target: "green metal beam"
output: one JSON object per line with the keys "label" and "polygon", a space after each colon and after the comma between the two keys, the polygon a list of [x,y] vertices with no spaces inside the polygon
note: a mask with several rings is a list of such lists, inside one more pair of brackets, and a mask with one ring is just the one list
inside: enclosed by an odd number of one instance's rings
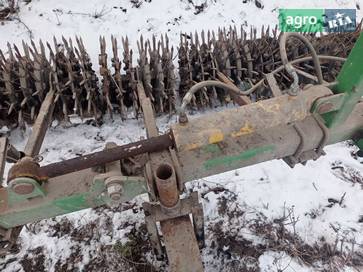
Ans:
{"label": "green metal beam", "polygon": [[341,124],[346,120],[353,110],[355,105],[357,104],[363,95],[363,33],[361,33],[354,46],[348,58],[344,64],[337,78],[338,84],[334,88],[333,92],[337,94],[344,93],[344,96],[342,104],[339,110],[338,110],[324,114],[323,117],[328,127],[331,128],[337,125]]}
{"label": "green metal beam", "polygon": [[[87,191],[77,189],[71,194],[61,195],[56,198],[47,197],[47,192],[34,182],[37,191],[31,195],[21,196],[16,194],[9,188],[4,188],[0,189],[0,228],[8,229],[47,218],[51,218],[60,215],[66,214],[84,209],[96,207],[106,204],[113,203],[107,194],[107,189],[103,178],[96,177],[89,187]],[[143,178],[137,177],[124,177],[123,185],[123,193],[120,201],[121,203],[132,199],[136,196],[147,192],[147,187]],[[23,182],[31,183],[31,179],[24,178]],[[32,199],[33,194],[38,196]]]}

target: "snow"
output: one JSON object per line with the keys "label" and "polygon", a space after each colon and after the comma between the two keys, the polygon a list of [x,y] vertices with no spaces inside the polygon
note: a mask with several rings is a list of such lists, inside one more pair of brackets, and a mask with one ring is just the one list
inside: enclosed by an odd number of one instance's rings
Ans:
{"label": "snow", "polygon": [[[363,214],[362,198],[363,188],[361,184],[350,182],[339,172],[339,167],[352,170],[363,177],[363,164],[350,155],[357,150],[346,143],[339,143],[325,148],[327,155],[304,166],[299,165],[291,170],[284,162],[275,160],[244,168],[192,182],[188,186],[204,194],[203,204],[207,228],[213,226],[222,218],[217,206],[222,195],[205,189],[222,186],[236,195],[235,203],[244,209],[245,213],[241,219],[233,219],[234,225],[224,222],[224,231],[233,231],[257,245],[263,242],[263,238],[257,236],[246,227],[238,229],[243,219],[248,222],[257,218],[262,214],[266,221],[272,221],[289,211],[296,220],[296,224],[286,224],[287,229],[298,234],[305,243],[312,245],[323,238],[328,244],[333,244],[338,240],[341,247],[347,251],[354,242],[356,250],[363,251],[363,223],[358,221]],[[141,34],[146,37],[168,33],[172,44],[178,46],[180,32],[192,32],[204,29],[215,29],[233,24],[251,26],[259,28],[263,25],[274,25],[278,23],[278,9],[286,7],[297,8],[355,8],[360,3],[361,9],[356,11],[359,21],[363,16],[362,3],[357,0],[291,1],[280,0],[272,1],[261,1],[263,9],[257,7],[253,1],[246,2],[234,0],[208,0],[206,9],[196,16],[194,7],[187,1],[164,0],[141,1],[141,6],[136,9],[130,1],[111,0],[106,2],[97,0],[79,1],[34,0],[27,4],[20,2],[19,18],[32,30],[32,38],[51,41],[54,34],[59,39],[62,35],[66,37],[82,36],[95,68],[98,68],[99,35],[105,35],[110,42],[111,33],[118,38],[128,36],[132,47],[136,48],[136,42]],[[0,261],[0,266],[13,257],[18,260],[5,265],[2,271],[23,271],[20,259],[34,249],[42,245],[46,254],[46,271],[56,271],[56,261],[66,262],[75,246],[81,246],[83,258],[77,265],[80,270],[90,261],[101,245],[114,244],[118,241],[125,242],[132,228],[140,226],[143,220],[142,212],[135,213],[131,209],[119,211],[107,210],[101,211],[87,210],[43,221],[31,225],[36,231],[23,229],[20,239],[20,252]],[[44,164],[72,158],[78,154],[85,154],[103,149],[106,141],[123,144],[138,140],[145,135],[143,121],[132,119],[123,122],[117,117],[113,120],[107,119],[101,127],[78,123],[75,119],[75,125],[68,128],[55,124],[48,132],[41,153]],[[283,251],[266,250],[258,259],[260,271],[293,271],[304,272],[317,271],[316,268],[306,266]],[[75,241],[72,235],[65,234],[59,237],[54,234],[54,226],[65,220],[70,223],[74,229],[82,229],[97,221],[98,229],[89,243]],[[29,34],[22,24],[12,21],[0,25],[0,49],[6,49],[6,42],[20,44],[21,40],[29,40]],[[223,266],[220,259],[205,249],[203,255],[207,271],[220,271]],[[29,127],[25,133],[18,130],[11,132],[10,140],[17,148],[22,149],[31,130]],[[160,132],[166,131],[169,124],[175,123],[176,118],[160,117],[157,121]],[[134,201],[138,208],[146,199],[146,195],[137,197]],[[207,245],[211,244],[213,237],[212,232],[207,231]],[[331,206],[331,198],[342,202]],[[206,1],[192,1],[197,5]],[[230,247],[224,246],[222,251],[228,251]],[[123,228],[123,222],[131,223]],[[349,267],[344,267],[346,272],[351,271]],[[201,114],[213,114],[211,111]],[[332,166],[339,166],[332,171]],[[102,14],[97,18],[93,18],[98,14]]]}
{"label": "snow", "polygon": [[298,271],[303,272],[312,272],[312,270],[308,268],[302,266],[295,262],[290,256],[285,256],[287,255],[283,252],[274,252],[268,251],[259,258],[261,271],[262,272],[277,272],[281,271],[292,272]]}

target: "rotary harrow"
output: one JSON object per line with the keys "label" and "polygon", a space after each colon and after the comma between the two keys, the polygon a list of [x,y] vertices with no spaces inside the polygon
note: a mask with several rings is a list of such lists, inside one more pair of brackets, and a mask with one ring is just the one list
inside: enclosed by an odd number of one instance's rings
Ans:
{"label": "rotary harrow", "polygon": [[[112,71],[108,65],[105,38],[100,38],[101,51],[99,58],[101,80],[99,83],[81,38],[76,38],[77,47],[63,37],[61,45],[54,38],[54,48],[46,44],[51,56],[48,60],[43,42],[38,47],[32,42],[30,47],[23,42],[24,55],[16,46],[8,48],[8,59],[1,52],[1,122],[12,127],[28,122],[33,124],[32,133],[23,151],[16,150],[5,137],[0,138],[0,176],[3,175],[5,162],[14,163],[9,172],[5,187],[0,188],[0,228],[1,246],[3,254],[15,244],[23,225],[39,220],[88,208],[125,202],[142,193],[148,193],[149,201],[143,204],[147,229],[152,247],[158,259],[167,256],[171,271],[204,271],[199,251],[204,244],[203,210],[197,193],[185,194],[185,182],[274,159],[283,159],[290,167],[324,156],[323,146],[351,139],[363,150],[363,51],[363,36],[358,28],[355,33],[333,34],[319,37],[290,33],[277,34],[277,30],[263,30],[260,39],[253,30],[249,40],[243,29],[239,36],[235,27],[201,34],[182,34],[179,50],[179,85],[174,72],[174,53],[167,36],[146,41],[141,37],[138,43],[139,56],[137,66],[133,65],[133,54],[127,38],[123,39],[123,61],[119,59],[117,40],[112,36]],[[124,120],[132,113],[134,117],[143,116],[148,138],[119,147],[112,143],[106,143],[105,150],[64,161],[43,165],[38,161],[40,149],[48,127],[53,119],[69,122],[69,115],[75,114],[100,120],[105,113],[112,115],[118,112]],[[155,120],[155,115],[178,113],[178,120],[164,135],[159,135]],[[213,107],[233,102],[239,105],[222,111],[190,120],[187,115],[189,110]]]}
{"label": "rotary harrow", "polygon": [[[24,128],[26,123],[33,124],[39,111],[40,106],[48,92],[54,90],[56,96],[53,118],[69,124],[69,115],[76,115],[82,118],[93,118],[98,122],[106,112],[111,117],[118,112],[124,120],[129,116],[137,118],[141,114],[140,101],[137,90],[137,82],[141,82],[156,114],[175,114],[178,104],[194,83],[203,81],[219,79],[218,73],[223,73],[251,102],[273,97],[278,88],[271,88],[271,84],[285,91],[294,79],[282,68],[282,61],[280,55],[277,28],[271,30],[262,28],[258,39],[256,29],[251,29],[249,37],[242,27],[239,31],[234,27],[220,29],[216,33],[212,31],[191,34],[181,34],[178,52],[171,47],[167,35],[144,41],[143,37],[137,42],[138,52],[137,65],[133,64],[134,54],[130,48],[128,38],[121,38],[123,52],[121,58],[118,51],[119,47],[116,37],[111,36],[112,58],[108,59],[106,39],[100,36],[99,73],[101,81],[92,65],[84,44],[80,37],[75,38],[75,43],[62,37],[61,42],[54,38],[52,44],[39,41],[38,46],[33,40],[30,44],[22,43],[22,53],[18,46],[9,44],[6,54],[0,50],[0,127],[7,126],[11,129],[19,126]],[[306,36],[321,57],[322,75],[327,81],[333,81],[340,70],[343,58],[347,57],[360,32],[361,24],[356,32],[331,34],[319,36]],[[295,60],[294,65],[302,83],[306,84],[318,81],[311,61],[306,61],[309,52],[303,43],[294,40],[287,45],[287,58]],[[225,89],[216,87],[205,87],[194,95],[190,104],[191,109],[201,109],[231,103],[233,94]],[[178,55],[179,60],[179,77],[175,74],[174,59]]]}

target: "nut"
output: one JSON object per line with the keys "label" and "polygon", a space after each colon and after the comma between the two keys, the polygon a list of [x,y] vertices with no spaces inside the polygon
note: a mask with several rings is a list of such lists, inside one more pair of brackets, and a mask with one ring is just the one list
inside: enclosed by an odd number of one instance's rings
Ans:
{"label": "nut", "polygon": [[107,189],[108,196],[112,199],[111,200],[115,202],[120,201],[123,192],[122,181],[122,177],[120,176],[111,176],[105,180],[105,182]]}
{"label": "nut", "polygon": [[107,188],[108,195],[111,199],[113,201],[120,201],[122,194],[122,185],[115,183],[108,185]]}

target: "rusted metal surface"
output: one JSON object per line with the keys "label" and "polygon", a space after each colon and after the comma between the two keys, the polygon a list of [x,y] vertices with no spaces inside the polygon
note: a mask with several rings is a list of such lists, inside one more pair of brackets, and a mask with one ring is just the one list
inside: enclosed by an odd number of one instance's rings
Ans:
{"label": "rusted metal surface", "polygon": [[143,86],[140,82],[137,84],[138,96],[140,100],[140,104],[142,109],[144,119],[144,123],[146,128],[147,138],[153,137],[157,137],[158,135],[158,130],[156,126],[156,121],[154,116],[154,112],[152,107],[150,98],[146,96],[145,91]]}
{"label": "rusted metal surface", "polygon": [[177,272],[186,271],[200,272],[204,271],[198,245],[194,231],[194,229],[191,224],[189,215],[188,215],[160,222],[161,227],[163,235],[167,253],[169,261],[169,268],[171,272]]}
{"label": "rusted metal surface", "polygon": [[12,180],[16,178],[23,177],[28,177],[33,179],[39,182],[40,183],[45,180],[44,179],[40,171],[40,167],[39,165],[33,158],[29,157],[25,157],[23,158],[13,165],[9,171],[8,176],[8,183]]}
{"label": "rusted metal surface", "polygon": [[260,129],[264,129],[283,124],[288,124],[298,120],[302,120],[310,114],[310,109],[314,101],[320,97],[332,94],[331,90],[322,86],[314,86],[304,91],[304,93],[296,97],[285,95],[270,99],[261,101],[237,108],[229,109],[210,115],[205,116],[202,118],[197,118],[185,125],[174,124],[171,128],[177,149],[179,153],[184,151],[196,149],[209,144],[216,144],[223,141],[226,136],[237,139],[241,136],[250,134]]}
{"label": "rusted metal surface", "polygon": [[[290,131],[289,124],[303,120],[310,115],[310,109],[313,103],[317,98],[333,94],[328,88],[321,86],[313,86],[296,97],[285,95],[251,104],[234,109],[230,109],[200,118],[195,119],[186,124],[177,124],[172,126],[171,131],[174,137],[179,159],[182,163],[183,175],[187,181],[223,172],[262,161],[266,156],[271,159],[284,157],[285,149],[280,147],[283,138],[291,147],[293,154],[299,143],[293,143],[291,139],[296,139],[292,137],[297,134],[292,127]],[[316,121],[311,121],[312,129],[317,126]],[[318,135],[322,128],[318,127]],[[291,137],[285,137],[288,135],[294,135]],[[313,136],[310,140],[314,141]]]}
{"label": "rusted metal surface", "polygon": [[[239,38],[236,28],[218,30],[217,36],[212,32],[183,36],[179,52],[181,81],[178,93],[182,98],[186,90],[188,103],[197,108],[228,103],[232,100],[241,106],[188,122],[184,100],[181,109],[180,123],[172,126],[171,132],[159,137],[154,112],[172,114],[175,109],[176,91],[173,61],[173,52],[167,36],[162,36],[158,42],[154,36],[151,43],[141,37],[138,46],[140,55],[137,67],[132,64],[133,54],[127,38],[122,40],[124,50],[122,62],[118,57],[117,40],[111,36],[113,53],[112,64],[114,74],[108,69],[105,38],[101,38],[100,73],[103,78],[102,92],[98,92],[97,80],[82,40],[76,37],[78,49],[62,37],[64,50],[54,37],[54,49],[47,43],[50,54],[49,62],[44,54],[44,45],[40,41],[40,53],[32,41],[32,48],[23,42],[24,54],[9,45],[8,60],[0,50],[0,125],[13,122],[24,128],[25,122],[33,123],[37,115],[31,136],[23,153],[10,149],[13,161],[20,159],[10,170],[8,188],[0,188],[0,252],[4,242],[11,244],[19,233],[23,224],[87,208],[130,199],[146,192],[145,179],[149,188],[150,203],[144,203],[146,225],[152,245],[158,257],[162,255],[162,239],[168,256],[171,271],[204,271],[198,245],[203,247],[204,235],[203,211],[196,192],[181,200],[180,195],[184,189],[184,182],[273,159],[283,159],[291,166],[320,158],[324,145],[352,138],[361,143],[363,103],[357,104],[361,95],[354,86],[349,92],[355,93],[349,103],[344,103],[347,94],[334,95],[328,87],[337,83],[324,81],[323,76],[331,77],[344,59],[317,55],[307,38],[298,34],[282,34],[280,41],[280,56],[276,56],[278,45],[277,28],[272,32],[273,36],[263,29],[261,38],[256,40],[256,31],[252,31],[249,41],[243,29]],[[136,118],[140,113],[140,105],[143,114],[148,139],[121,146],[107,143],[106,150],[81,157],[40,167],[33,157],[38,154],[55,107],[55,118],[69,123],[69,115],[74,113],[82,117],[93,115],[97,121],[106,111],[111,117],[115,111],[121,112],[122,120],[126,118],[127,108],[133,108]],[[144,177],[126,177],[121,173],[121,159],[133,160],[136,155],[143,155]],[[341,122],[329,130],[323,121],[324,115],[341,110],[345,112]],[[0,139],[0,174],[3,174],[8,144],[6,139]],[[285,43],[288,35],[296,36],[307,44],[314,57],[306,57],[306,46]],[[353,32],[342,54],[346,56],[358,34]],[[310,64],[302,65],[303,61],[314,60],[315,70]],[[325,41],[321,38],[309,37],[313,41]],[[319,64],[323,59],[335,62]],[[125,74],[120,74],[123,61]],[[318,53],[327,53],[319,47]],[[287,61],[297,56],[302,58]],[[320,85],[311,86],[317,81]]]}
{"label": "rusted metal surface", "polygon": [[196,234],[198,238],[203,238],[204,234],[204,221],[202,209],[202,205],[199,201],[198,192],[193,192],[187,197],[180,200],[180,205],[174,209],[169,212],[165,212],[165,210],[156,202],[147,202],[143,203],[143,207],[145,211],[147,216],[152,218],[154,222],[159,222],[163,221],[177,217],[187,215],[192,215]]}
{"label": "rusted metal surface", "polygon": [[[271,127],[260,128],[250,133],[234,138],[227,135],[221,142],[214,144],[209,144],[193,149],[178,152],[179,159],[182,163],[181,169],[186,182],[204,177],[270,160],[283,158],[295,154],[301,143],[301,138],[292,124],[281,124]],[[340,126],[329,130],[329,137],[326,144],[330,144],[350,139],[359,131],[363,128],[362,118],[363,114],[363,103],[359,103],[355,107],[354,111],[346,122]],[[325,136],[320,124],[317,121],[313,115],[310,115],[300,121],[295,121],[308,137],[305,138],[304,151],[314,150],[320,146]],[[190,139],[194,138],[194,134],[187,134]],[[314,159],[314,154],[312,156],[305,159]],[[199,134],[195,132],[195,137]],[[193,123],[194,120],[189,122]]]}
{"label": "rusted metal surface", "polygon": [[[216,31],[204,31],[192,33],[182,33],[180,38],[179,55],[179,73],[181,81],[179,91],[180,97],[184,96],[193,84],[208,80],[217,80],[217,72],[223,73],[237,86],[243,91],[255,86],[253,93],[248,94],[252,101],[256,101],[270,98],[275,96],[267,84],[257,84],[262,81],[266,81],[264,77],[282,65],[281,55],[279,51],[279,40],[281,36],[277,28],[262,28],[258,38],[256,34],[256,29],[250,29],[250,36],[242,26],[239,30],[235,25],[228,28],[220,28]],[[343,57],[347,57],[362,30],[360,24],[356,31],[349,34],[345,33],[334,33],[318,36],[304,35],[312,43],[318,55],[327,55]],[[198,108],[212,107],[216,105],[230,103],[231,95],[225,90],[218,88],[206,88],[196,95],[190,107]],[[302,83],[316,83],[317,75],[312,62],[307,63],[298,63],[293,66],[302,77]],[[287,47],[288,60],[306,57],[307,53],[306,45],[296,40],[289,40]],[[341,67],[341,63],[326,60],[321,63],[324,79],[330,81],[335,79]],[[275,72],[277,85],[284,93],[288,90],[292,82],[285,68]]]}
{"label": "rusted metal surface", "polygon": [[[184,216],[191,216],[193,220],[194,231],[198,241],[201,248],[204,244],[204,221],[202,204],[199,202],[198,193],[194,192],[188,197],[180,200],[180,205],[175,209],[171,210],[167,212],[156,202],[147,202],[143,203],[143,207],[145,212],[145,216],[146,224],[150,237],[150,238],[155,237],[155,239],[150,239],[152,245],[156,252],[162,252],[160,240],[162,239],[159,235],[157,227],[157,223],[162,221],[169,220],[177,217]],[[159,253],[158,257],[161,257]]]}
{"label": "rusted metal surface", "polygon": [[173,208],[178,204],[179,200],[178,184],[175,171],[173,166],[167,163],[163,163],[158,165],[157,169],[155,169],[154,173],[154,177],[159,196],[160,201],[162,205],[168,208]]}
{"label": "rusted metal surface", "polygon": [[59,176],[104,164],[114,161],[123,159],[146,153],[156,152],[167,149],[173,145],[173,140],[169,134],[165,134],[160,136],[151,138],[146,140],[143,140],[120,146],[113,148],[113,149],[101,151],[93,153],[80,157],[75,158],[60,162],[49,164],[40,168],[41,173],[43,177],[51,178]]}
{"label": "rusted metal surface", "polygon": [[[179,195],[174,167],[172,161],[170,154],[168,150],[166,150],[159,152],[155,152],[149,155],[150,160],[150,164],[152,175],[153,181],[148,181],[155,183],[156,188],[159,199],[162,204],[169,208],[174,206],[178,203]],[[156,121],[154,115],[150,98],[146,97],[145,91],[142,85],[139,82],[137,86],[138,90],[138,94],[144,117],[144,121],[148,137],[156,137],[158,134],[158,130],[156,126]]]}
{"label": "rusted metal surface", "polygon": [[23,195],[31,194],[34,190],[35,189],[34,185],[30,184],[14,184],[16,185],[12,186],[12,189],[16,194]]}
{"label": "rusted metal surface", "polygon": [[[28,44],[24,42],[19,46],[8,44],[6,55],[0,50],[0,126],[6,125],[12,128],[19,126],[25,129],[25,123],[33,124],[47,93],[51,91],[55,92],[55,101],[54,118],[63,122],[69,122],[69,116],[75,114],[82,118],[93,117],[98,123],[104,114],[120,113],[122,119],[127,119],[127,110],[133,110],[136,116],[140,115],[139,100],[136,84],[139,80],[144,87],[146,95],[150,100],[156,113],[175,113],[176,102],[183,97],[193,84],[207,80],[216,80],[218,71],[224,74],[243,91],[255,85],[253,94],[247,94],[253,102],[272,97],[274,92],[265,84],[256,84],[264,80],[264,75],[272,72],[281,65],[281,58],[278,49],[279,36],[276,29],[263,29],[259,38],[254,35],[248,36],[243,28],[230,27],[229,29],[219,29],[216,33],[212,31],[204,31],[200,33],[182,34],[178,53],[180,82],[179,90],[176,86],[175,68],[173,63],[175,53],[167,35],[147,40],[141,37],[137,44],[138,50],[137,64],[133,63],[134,52],[130,49],[130,42],[127,37],[121,39],[123,53],[119,55],[117,39],[113,36],[109,47],[112,47],[113,57],[107,56],[106,41],[104,37],[100,37],[100,63],[101,85],[93,68],[83,40],[78,36],[75,40],[63,38],[46,44],[41,41],[37,44],[33,41]],[[361,25],[354,33],[337,33],[313,37],[307,36],[314,46],[318,54],[346,57],[357,39]],[[233,94],[220,88],[206,87],[194,96],[191,104],[192,108],[212,107],[229,103],[237,98],[242,103],[244,98],[240,99]],[[295,63],[296,71],[304,77],[304,83],[315,83],[316,74],[310,63]],[[324,79],[328,81],[334,80],[341,66],[340,62],[324,60],[322,64]],[[306,57],[306,45],[293,41],[287,46],[289,59]],[[285,90],[291,85],[291,80],[284,69],[277,71],[276,81],[281,90]],[[112,66],[108,62],[111,58]]]}
{"label": "rusted metal surface", "polygon": [[198,194],[197,192],[193,192],[189,197],[181,199],[180,201],[180,205],[170,213],[165,213],[161,206],[156,202],[147,202],[143,203],[143,207],[144,209],[147,213],[147,215],[153,217],[154,221],[158,222],[184,215],[192,214],[195,209],[201,206],[200,205],[198,198]]}
{"label": "rusted metal surface", "polygon": [[3,177],[6,160],[7,153],[7,149],[8,141],[6,137],[1,137],[0,140],[0,188],[2,188],[2,179]]}

